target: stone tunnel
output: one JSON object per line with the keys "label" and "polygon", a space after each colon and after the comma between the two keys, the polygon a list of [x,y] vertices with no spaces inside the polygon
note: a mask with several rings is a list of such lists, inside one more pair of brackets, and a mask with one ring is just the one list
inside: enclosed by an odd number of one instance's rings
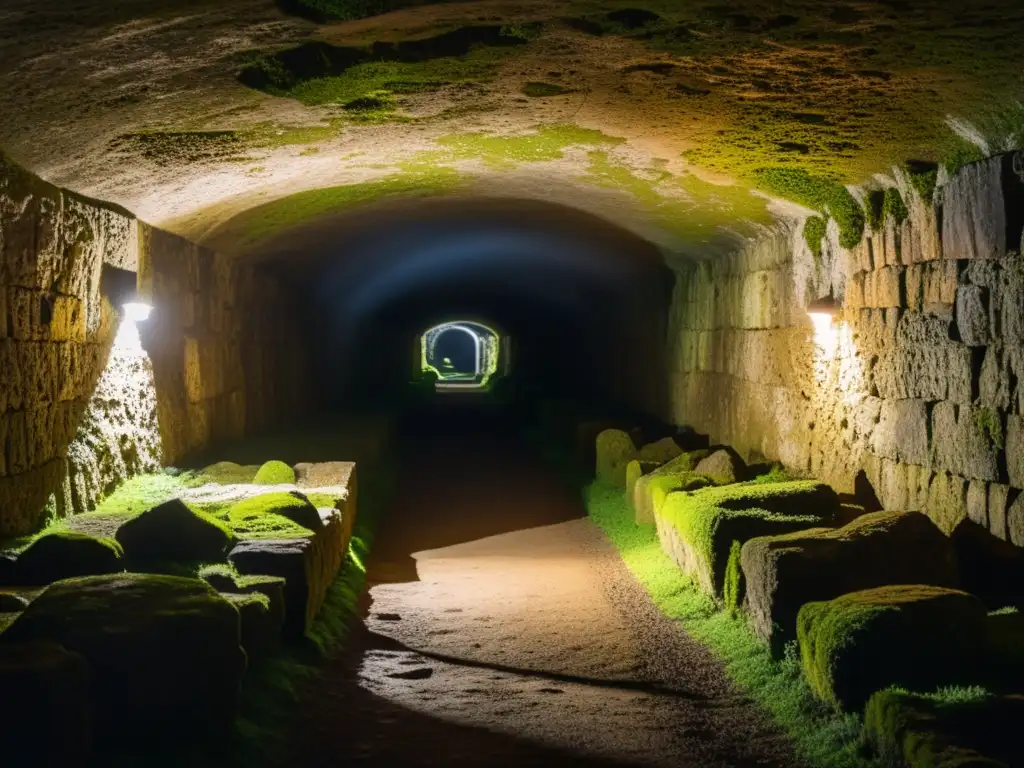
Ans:
{"label": "stone tunnel", "polygon": [[883,766],[1024,765],[1011,726],[1024,715],[1024,453],[1024,8],[1018,2],[741,0],[731,3],[604,0],[166,0],[120,3],[10,0],[0,14],[0,695],[0,738],[17,766],[137,763],[167,754],[168,765],[484,765]]}

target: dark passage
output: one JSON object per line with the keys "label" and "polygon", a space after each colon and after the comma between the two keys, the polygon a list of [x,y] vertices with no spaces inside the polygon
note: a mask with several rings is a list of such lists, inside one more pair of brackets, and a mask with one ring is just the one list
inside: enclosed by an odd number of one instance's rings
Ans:
{"label": "dark passage", "polygon": [[395,497],[378,523],[360,624],[347,652],[328,666],[308,690],[293,738],[293,766],[332,766],[352,762],[376,765],[567,765],[794,766],[787,744],[752,704],[735,692],[711,655],[662,617],[622,564],[620,557],[585,514],[578,492],[544,464],[518,430],[514,416],[479,395],[436,403],[407,417],[399,431],[400,464]]}
{"label": "dark passage", "polygon": [[443,373],[452,373],[472,377],[477,373],[476,368],[478,352],[476,339],[469,333],[459,328],[454,328],[441,332],[436,343],[433,363]]}

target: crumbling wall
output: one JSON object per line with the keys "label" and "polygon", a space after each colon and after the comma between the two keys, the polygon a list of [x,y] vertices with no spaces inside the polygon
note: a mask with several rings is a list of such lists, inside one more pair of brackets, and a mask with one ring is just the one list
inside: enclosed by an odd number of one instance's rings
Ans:
{"label": "crumbling wall", "polygon": [[[833,231],[820,257],[811,254],[799,225],[784,227],[727,259],[681,268],[670,321],[671,396],[675,421],[690,424],[748,455],[776,459],[797,472],[820,477],[851,493],[860,474],[868,480],[885,509],[924,511],[946,531],[967,516],[1001,537],[1024,547],[1024,359],[1024,259],[1019,255],[1024,214],[1024,182],[1017,173],[1021,158],[1009,154],[967,167],[937,190],[932,202],[925,202],[906,176],[896,179],[910,216],[903,222],[888,221],[851,252],[840,249]],[[842,303],[833,328],[815,331],[807,313],[808,302],[831,293]]]}
{"label": "crumbling wall", "polygon": [[123,210],[58,189],[0,157],[0,537],[25,533],[39,527],[48,511],[63,514],[85,510],[119,481],[153,466],[153,397],[126,390],[114,371],[106,385],[96,389],[109,360],[141,375],[148,362],[129,362],[109,353],[121,318],[100,293],[103,264],[143,273],[155,309],[151,321],[141,326],[150,355],[163,462],[170,463],[222,440],[254,433],[293,417],[302,410],[305,362],[289,287],[254,265],[233,261],[140,222]]}
{"label": "crumbling wall", "polygon": [[74,436],[85,405],[104,366],[116,319],[104,310],[99,299],[100,274],[104,263],[133,269],[135,234],[134,221],[125,213],[65,192],[19,169],[0,155],[0,535],[18,534],[35,527],[51,494],[60,485],[67,447]]}

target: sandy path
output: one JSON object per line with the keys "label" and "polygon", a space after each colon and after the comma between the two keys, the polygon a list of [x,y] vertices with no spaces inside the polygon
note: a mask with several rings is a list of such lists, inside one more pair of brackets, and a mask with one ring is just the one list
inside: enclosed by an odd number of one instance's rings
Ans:
{"label": "sandy path", "polygon": [[790,748],[759,711],[730,686],[715,659],[659,613],[598,529],[585,518],[579,501],[511,439],[495,440],[476,431],[447,440],[434,437],[416,445],[402,474],[396,500],[382,524],[370,568],[372,602],[357,646],[336,662],[310,690],[305,724],[295,736],[297,765],[336,765],[350,759],[368,764],[443,765],[600,764],[698,766],[793,766]]}

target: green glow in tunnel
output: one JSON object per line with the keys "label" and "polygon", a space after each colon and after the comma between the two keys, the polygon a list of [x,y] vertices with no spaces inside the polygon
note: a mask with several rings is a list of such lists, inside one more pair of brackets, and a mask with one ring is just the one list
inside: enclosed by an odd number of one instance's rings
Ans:
{"label": "green glow in tunnel", "polygon": [[[423,373],[432,372],[436,374],[438,383],[475,385],[482,388],[498,370],[499,364],[500,336],[497,331],[489,326],[475,321],[457,320],[438,324],[425,331],[420,338],[420,368]],[[464,335],[472,353],[472,362],[464,360],[454,362],[438,350],[442,343],[451,339],[448,334]]]}

